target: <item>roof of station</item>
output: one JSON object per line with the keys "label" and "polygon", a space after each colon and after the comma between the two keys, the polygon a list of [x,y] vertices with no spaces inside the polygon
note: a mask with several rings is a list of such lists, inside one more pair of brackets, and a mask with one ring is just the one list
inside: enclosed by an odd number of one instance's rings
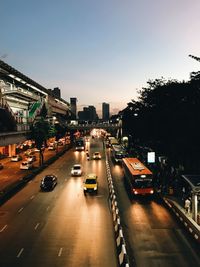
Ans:
{"label": "roof of station", "polygon": [[25,75],[17,70],[6,63],[4,61],[0,60],[0,73],[14,79],[18,78],[17,79],[17,81],[22,83],[28,86],[29,85],[31,85],[44,92],[45,94],[50,95],[51,95],[56,98],[61,100],[63,102],[67,104],[69,104],[69,103],[61,98],[54,96],[52,92],[36,82]]}
{"label": "roof of station", "polygon": [[199,192],[200,194],[200,174],[198,175],[182,175],[182,176],[184,179],[185,180],[189,183],[193,191]]}

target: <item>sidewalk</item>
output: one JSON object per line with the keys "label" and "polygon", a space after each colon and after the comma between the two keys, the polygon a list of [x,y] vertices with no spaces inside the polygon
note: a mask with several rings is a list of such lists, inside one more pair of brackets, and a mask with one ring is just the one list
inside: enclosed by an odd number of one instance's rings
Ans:
{"label": "sidewalk", "polygon": [[[182,203],[181,200],[174,196],[170,195],[166,195],[162,197],[164,201],[167,205],[175,214],[178,218],[184,225],[189,232],[194,238],[196,241],[200,243],[200,225],[196,223],[192,217],[192,212],[186,213],[185,208],[184,208]],[[198,215],[200,215],[199,212]]]}

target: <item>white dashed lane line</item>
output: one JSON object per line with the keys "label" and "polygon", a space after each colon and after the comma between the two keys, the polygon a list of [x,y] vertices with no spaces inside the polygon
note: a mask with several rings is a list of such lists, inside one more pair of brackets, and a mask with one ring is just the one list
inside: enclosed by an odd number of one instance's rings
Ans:
{"label": "white dashed lane line", "polygon": [[58,255],[59,258],[62,254],[63,248],[60,248]]}
{"label": "white dashed lane line", "polygon": [[39,227],[40,223],[37,223],[35,227],[34,228],[36,231],[38,227]]}
{"label": "white dashed lane line", "polygon": [[23,207],[19,209],[18,212],[19,213],[25,208]]}
{"label": "white dashed lane line", "polygon": [[17,255],[17,258],[19,258],[23,252],[24,250],[24,248],[22,248]]}
{"label": "white dashed lane line", "polygon": [[7,225],[6,225],[2,228],[1,228],[0,232],[3,232],[7,227]]}

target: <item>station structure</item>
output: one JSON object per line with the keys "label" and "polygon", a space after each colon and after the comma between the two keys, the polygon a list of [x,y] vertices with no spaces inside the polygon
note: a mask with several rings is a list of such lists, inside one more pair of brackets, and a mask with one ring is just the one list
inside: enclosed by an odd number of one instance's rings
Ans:
{"label": "station structure", "polygon": [[26,140],[30,127],[37,119],[41,117],[42,112],[45,112],[49,121],[53,124],[57,122],[61,124],[65,124],[67,119],[71,113],[70,104],[60,97],[60,88],[48,89],[33,80],[1,60],[0,61],[0,155],[6,154],[10,156],[15,155],[16,147],[17,144]]}

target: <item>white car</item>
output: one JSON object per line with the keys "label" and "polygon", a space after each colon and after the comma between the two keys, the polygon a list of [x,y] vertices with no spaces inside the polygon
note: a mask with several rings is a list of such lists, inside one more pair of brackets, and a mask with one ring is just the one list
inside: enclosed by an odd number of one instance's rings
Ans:
{"label": "white car", "polygon": [[19,155],[15,155],[11,157],[11,161],[14,162],[16,162],[22,160],[22,157]]}
{"label": "white car", "polygon": [[48,148],[48,150],[55,150],[55,145],[49,145]]}
{"label": "white car", "polygon": [[80,164],[76,164],[72,167],[71,171],[71,175],[74,176],[81,176],[82,174],[82,166]]}
{"label": "white car", "polygon": [[32,156],[28,156],[26,159],[26,161],[27,161],[31,163],[34,163],[32,162],[36,161],[36,156],[34,155],[30,155]]}
{"label": "white car", "polygon": [[27,161],[23,161],[20,165],[20,169],[25,170],[31,169],[33,166],[33,164],[32,163]]}
{"label": "white car", "polygon": [[96,160],[97,159],[101,159],[101,154],[99,152],[95,152],[93,155],[93,159]]}

